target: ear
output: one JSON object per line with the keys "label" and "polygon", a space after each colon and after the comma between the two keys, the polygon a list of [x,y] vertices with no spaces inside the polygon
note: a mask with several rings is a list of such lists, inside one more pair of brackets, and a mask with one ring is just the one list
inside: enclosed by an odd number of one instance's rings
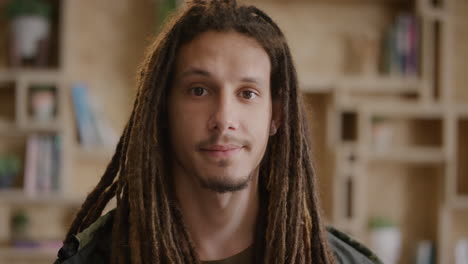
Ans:
{"label": "ear", "polygon": [[270,136],[272,136],[276,134],[279,127],[281,123],[281,119],[282,113],[280,101],[279,99],[274,99],[272,103],[272,118],[270,126]]}

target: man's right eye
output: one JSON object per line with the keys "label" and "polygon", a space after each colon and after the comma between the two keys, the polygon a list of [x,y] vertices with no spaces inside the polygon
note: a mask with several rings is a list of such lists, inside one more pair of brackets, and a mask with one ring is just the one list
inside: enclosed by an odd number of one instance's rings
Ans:
{"label": "man's right eye", "polygon": [[207,92],[207,90],[205,88],[201,87],[194,87],[190,89],[190,93],[195,96],[202,96],[206,94]]}

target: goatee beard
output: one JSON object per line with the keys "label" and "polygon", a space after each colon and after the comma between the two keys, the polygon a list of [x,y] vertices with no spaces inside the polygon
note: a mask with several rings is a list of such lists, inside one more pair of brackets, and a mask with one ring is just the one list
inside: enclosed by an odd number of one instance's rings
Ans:
{"label": "goatee beard", "polygon": [[236,192],[245,189],[248,185],[252,178],[252,174],[251,173],[248,177],[244,178],[239,181],[234,182],[234,181],[227,179],[199,179],[201,187],[211,190],[218,193]]}

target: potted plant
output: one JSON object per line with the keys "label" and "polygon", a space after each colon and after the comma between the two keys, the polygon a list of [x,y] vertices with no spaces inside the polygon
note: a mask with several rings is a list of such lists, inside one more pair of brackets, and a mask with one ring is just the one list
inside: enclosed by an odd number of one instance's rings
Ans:
{"label": "potted plant", "polygon": [[17,175],[19,172],[21,167],[21,163],[19,158],[13,155],[8,155],[10,156],[0,156],[0,189],[5,188],[11,188],[13,185]]}
{"label": "potted plant", "polygon": [[52,12],[52,7],[49,2],[41,0],[10,0],[6,7],[6,16],[9,20],[10,42],[9,57],[10,63],[13,67],[24,66],[45,66],[48,62],[48,54]]}
{"label": "potted plant", "polygon": [[31,95],[31,99],[30,105],[32,112],[32,116],[35,121],[42,122],[48,122],[53,120],[55,114],[56,108],[56,98],[55,90],[54,86],[48,85],[36,85],[31,87],[30,91]]}
{"label": "potted plant", "polygon": [[11,240],[14,246],[28,246],[29,235],[30,231],[30,220],[28,215],[26,211],[22,209],[18,209],[13,212],[13,213],[11,217]]}
{"label": "potted plant", "polygon": [[389,264],[394,264],[398,263],[401,251],[401,232],[398,226],[388,219],[381,217],[374,217],[369,221],[370,233],[370,245],[373,250],[376,254],[384,263]]}

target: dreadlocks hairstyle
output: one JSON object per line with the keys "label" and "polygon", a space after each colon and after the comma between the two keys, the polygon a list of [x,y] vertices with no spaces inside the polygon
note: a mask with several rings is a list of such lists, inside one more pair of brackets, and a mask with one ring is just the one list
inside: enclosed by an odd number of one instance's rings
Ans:
{"label": "dreadlocks hairstyle", "polygon": [[196,0],[187,4],[169,22],[149,49],[138,75],[138,91],[131,116],[117,145],[115,153],[101,180],[85,201],[70,228],[67,238],[81,232],[100,217],[109,200],[115,197],[117,201],[112,230],[112,263],[200,263],[186,227],[175,196],[168,166],[170,145],[167,121],[167,95],[170,88],[175,59],[180,48],[205,31],[237,32],[257,40],[269,55],[271,63],[271,90],[273,99],[280,101],[282,123],[277,133],[269,139],[268,147],[261,164],[259,177],[260,209],[254,243],[255,263],[316,263],[323,264],[334,263],[322,224],[316,189],[315,176],[311,160],[309,133],[293,61],[283,33],[272,19],[254,6],[238,6],[234,0],[218,0],[206,1]]}

